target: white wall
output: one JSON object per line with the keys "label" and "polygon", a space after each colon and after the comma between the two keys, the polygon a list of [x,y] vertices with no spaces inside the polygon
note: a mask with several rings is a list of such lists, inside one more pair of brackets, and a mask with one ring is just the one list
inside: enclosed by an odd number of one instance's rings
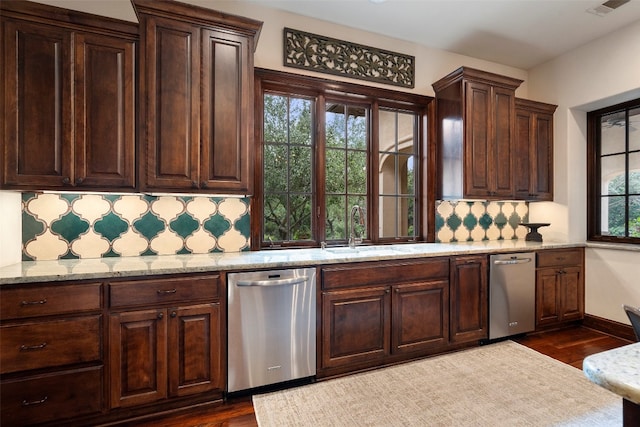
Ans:
{"label": "white wall", "polygon": [[[586,112],[595,109],[640,97],[640,21],[607,36],[596,40],[529,71],[529,97],[560,105],[555,115],[554,153],[555,198],[553,203],[533,203],[530,208],[530,220],[537,222],[549,222],[553,225],[545,229],[549,237],[566,238],[573,241],[585,241],[586,234]],[[640,306],[640,253],[613,249],[586,248],[586,313],[625,323],[629,323],[620,306],[624,303]]]}
{"label": "white wall", "polygon": [[[345,80],[366,85],[384,87],[388,89],[403,90],[430,96],[434,94],[431,84],[463,65],[517,78],[525,81],[516,92],[518,96],[527,98],[527,72],[519,69],[423,46],[327,22],[261,6],[255,3],[237,2],[233,0],[183,0],[185,2],[259,20],[264,22],[255,55],[255,67],[313,75],[323,78],[338,80]],[[379,85],[369,82],[342,78],[328,74],[312,73],[283,66],[283,30],[286,27],[313,33],[351,42],[415,56],[416,60],[416,84],[413,90],[384,85]]]}
{"label": "white wall", "polygon": [[639,265],[640,257],[640,252],[592,248],[586,250],[586,276],[587,280],[586,297],[587,313],[628,324],[629,322],[621,307],[623,303],[640,306],[640,269]]}
{"label": "white wall", "polygon": [[0,191],[0,267],[20,262],[21,258],[21,196],[19,192]]}

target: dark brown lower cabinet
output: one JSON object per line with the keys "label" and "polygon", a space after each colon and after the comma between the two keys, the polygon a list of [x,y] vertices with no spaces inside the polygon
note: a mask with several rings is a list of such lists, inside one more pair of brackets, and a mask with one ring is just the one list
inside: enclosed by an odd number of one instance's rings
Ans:
{"label": "dark brown lower cabinet", "polygon": [[322,279],[321,313],[322,319],[319,377],[349,372],[418,356],[446,346],[448,342],[449,312],[448,258],[424,261],[373,262],[322,268]]}
{"label": "dark brown lower cabinet", "polygon": [[226,381],[224,360],[222,356],[225,351],[225,313],[223,304],[224,286],[220,273],[148,277],[116,280],[107,284],[109,307],[108,319],[109,369],[107,380],[109,384],[108,406],[109,416],[115,419],[122,419],[196,405],[221,402]]}
{"label": "dark brown lower cabinet", "polygon": [[323,340],[321,364],[323,368],[332,368],[353,365],[361,363],[370,364],[380,363],[389,352],[390,340],[390,294],[389,287],[381,286],[348,290],[325,292],[322,296],[322,330],[328,332],[322,334]]}
{"label": "dark brown lower cabinet", "polygon": [[168,347],[169,396],[184,396],[216,390],[223,390],[225,386],[225,376],[222,371],[222,340],[220,302],[179,308],[169,311]]}
{"label": "dark brown lower cabinet", "polygon": [[220,304],[214,303],[190,306],[115,313],[110,315],[111,391],[110,403],[112,408],[136,406],[168,398],[191,395],[224,388],[224,377],[221,370],[221,351]]}
{"label": "dark brown lower cabinet", "polygon": [[451,322],[450,339],[452,343],[471,342],[488,338],[488,284],[487,255],[461,256],[451,258],[450,297]]}
{"label": "dark brown lower cabinet", "polygon": [[448,342],[447,338],[449,326],[448,317],[449,282],[444,279],[417,283],[405,284],[393,286],[392,301],[392,353],[397,354],[410,353],[445,346]]}
{"label": "dark brown lower cabinet", "polygon": [[63,284],[33,283],[26,285],[3,285],[0,290],[0,426],[21,426],[51,423],[67,426],[74,417],[98,415],[105,409],[104,393],[103,314],[102,284],[77,282]]}
{"label": "dark brown lower cabinet", "polygon": [[77,281],[53,285],[49,284],[3,285],[0,289],[0,422],[1,426],[45,425],[101,425],[192,406],[215,405],[222,401],[226,379],[224,358],[226,330],[223,273],[209,273],[143,277],[113,280],[107,283]]}
{"label": "dark brown lower cabinet", "polygon": [[56,421],[61,422],[73,417],[98,413],[102,410],[102,388],[103,366],[95,366],[52,373],[41,374],[4,381],[0,384],[0,392],[2,403],[1,426],[24,426]]}
{"label": "dark brown lower cabinet", "polygon": [[570,249],[541,251],[537,255],[536,288],[536,328],[555,327],[567,322],[584,319],[584,248],[575,248]]}
{"label": "dark brown lower cabinet", "polygon": [[111,394],[110,405],[113,408],[139,405],[167,398],[167,326],[165,316],[165,310],[144,310],[110,315],[110,334]]}

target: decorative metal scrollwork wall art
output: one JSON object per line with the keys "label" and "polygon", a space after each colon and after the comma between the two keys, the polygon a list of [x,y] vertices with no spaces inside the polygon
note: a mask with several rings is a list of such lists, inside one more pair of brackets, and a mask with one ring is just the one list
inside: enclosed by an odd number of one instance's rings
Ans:
{"label": "decorative metal scrollwork wall art", "polygon": [[337,75],[410,88],[414,88],[415,66],[415,57],[398,53],[335,39],[288,28],[284,28],[284,66]]}

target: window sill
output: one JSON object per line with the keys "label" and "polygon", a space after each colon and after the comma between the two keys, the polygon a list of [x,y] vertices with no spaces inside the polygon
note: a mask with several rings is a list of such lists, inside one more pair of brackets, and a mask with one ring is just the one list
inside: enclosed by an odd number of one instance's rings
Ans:
{"label": "window sill", "polygon": [[631,243],[619,243],[597,242],[591,242],[587,241],[585,245],[587,248],[602,249],[606,249],[626,251],[636,252],[640,252],[640,245]]}

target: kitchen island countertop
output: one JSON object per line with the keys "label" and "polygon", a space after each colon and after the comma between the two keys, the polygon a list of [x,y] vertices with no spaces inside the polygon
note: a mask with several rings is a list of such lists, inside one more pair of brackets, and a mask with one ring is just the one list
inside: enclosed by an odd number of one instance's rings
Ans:
{"label": "kitchen island countertop", "polygon": [[592,382],[620,396],[623,401],[623,427],[640,426],[640,343],[636,343],[590,355],[583,360],[583,370],[587,378]]}
{"label": "kitchen island countertop", "polygon": [[134,276],[225,271],[252,270],[266,268],[285,268],[299,266],[311,266],[366,261],[373,261],[487,253],[519,252],[561,248],[584,247],[584,243],[554,242],[530,242],[523,240],[499,240],[497,241],[445,243],[421,243],[371,246],[359,246],[354,250],[344,247],[321,249],[286,249],[204,254],[125,257],[111,257],[92,259],[25,261],[0,268],[0,285],[11,284],[93,279]]}
{"label": "kitchen island countertop", "polygon": [[640,404],[640,343],[636,343],[598,353],[586,357],[583,362],[583,370],[588,379],[594,383],[617,394],[626,399],[636,404]]}

